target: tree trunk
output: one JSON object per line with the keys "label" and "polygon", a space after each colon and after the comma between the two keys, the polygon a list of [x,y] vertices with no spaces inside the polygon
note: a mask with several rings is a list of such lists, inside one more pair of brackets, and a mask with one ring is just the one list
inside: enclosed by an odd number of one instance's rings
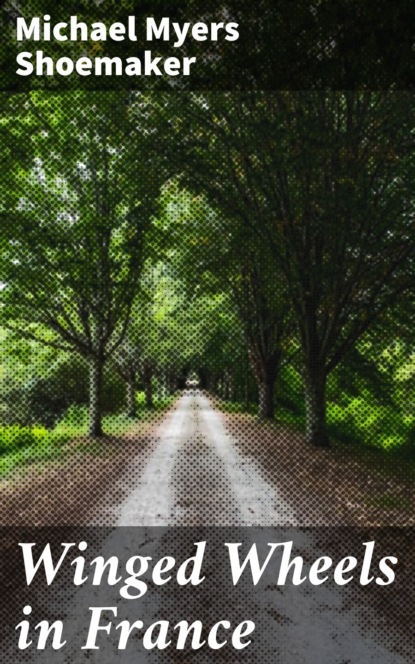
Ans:
{"label": "tree trunk", "polygon": [[126,388],[127,388],[127,392],[126,396],[127,398],[127,416],[131,418],[136,418],[137,416],[136,398],[135,397],[136,393],[135,386],[135,375],[132,371],[128,376]]}
{"label": "tree trunk", "polygon": [[249,411],[250,402],[249,379],[249,369],[247,365],[246,367],[244,379],[244,406],[246,411]]}
{"label": "tree trunk", "polygon": [[224,383],[224,395],[223,397],[225,401],[228,401],[229,399],[229,379],[227,371],[226,372],[225,370],[223,379]]}
{"label": "tree trunk", "polygon": [[102,399],[103,379],[104,361],[101,355],[98,354],[90,359],[89,376],[89,435],[93,437],[103,437],[102,420]]}
{"label": "tree trunk", "polygon": [[149,366],[144,369],[144,376],[143,374],[144,381],[145,401],[147,409],[154,409],[153,392],[153,388],[152,383],[153,371]]}
{"label": "tree trunk", "polygon": [[275,409],[275,386],[280,364],[280,354],[275,354],[265,360],[258,352],[250,351],[250,361],[256,380],[258,388],[259,412],[260,419],[274,419]]}
{"label": "tree trunk", "polygon": [[229,380],[229,397],[231,402],[233,403],[237,401],[236,381],[234,376],[230,373]]}
{"label": "tree trunk", "polygon": [[307,441],[313,445],[319,447],[329,447],[329,440],[326,425],[326,373],[324,369],[319,367],[313,367],[308,369],[305,379],[306,424],[306,433]]}
{"label": "tree trunk", "polygon": [[269,376],[267,371],[265,377],[260,381],[258,386],[259,392],[259,417],[262,419],[274,419],[274,414],[275,404],[274,404],[276,376],[271,371]]}
{"label": "tree trunk", "polygon": [[223,370],[220,374],[218,381],[218,394],[220,398],[220,399],[224,399],[224,393],[225,395],[224,388],[224,373]]}
{"label": "tree trunk", "polygon": [[206,382],[206,386],[204,388],[203,386],[203,380],[201,385],[201,389],[207,389],[212,392],[215,396],[218,396],[219,387],[218,386],[218,378],[217,373],[213,372],[207,376]]}
{"label": "tree trunk", "polygon": [[175,374],[173,372],[169,372],[168,375],[168,391],[169,395],[173,395],[177,388],[176,387],[177,382]]}

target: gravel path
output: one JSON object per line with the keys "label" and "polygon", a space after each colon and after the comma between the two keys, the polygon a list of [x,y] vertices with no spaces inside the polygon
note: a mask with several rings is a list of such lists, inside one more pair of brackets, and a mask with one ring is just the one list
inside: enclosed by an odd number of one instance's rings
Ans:
{"label": "gravel path", "polygon": [[224,427],[221,414],[213,409],[208,398],[198,392],[183,394],[175,408],[162,423],[155,435],[158,443],[135,489],[131,491],[121,507],[117,525],[152,526],[174,525],[203,526],[280,526],[297,525],[294,513],[288,504],[266,480],[254,463],[247,463],[236,449],[231,437]]}
{"label": "gravel path", "polygon": [[[193,554],[194,542],[217,540],[219,546],[206,554],[207,583],[185,597],[175,583],[167,584],[166,590],[152,589],[134,605],[138,618],[148,624],[161,619],[170,620],[173,626],[180,619],[201,619],[208,626],[226,618],[234,626],[245,619],[252,619],[259,625],[254,647],[238,652],[231,650],[217,652],[205,650],[180,655],[173,649],[147,652],[138,647],[124,657],[111,648],[74,655],[63,651],[52,660],[57,663],[92,662],[178,662],[184,657],[201,664],[213,661],[282,664],[403,664],[414,660],[408,633],[401,638],[394,619],[400,616],[386,608],[378,615],[371,600],[378,601],[378,595],[364,593],[356,583],[340,590],[332,582],[316,588],[306,584],[299,586],[276,584],[276,566],[268,566],[255,593],[251,582],[244,583],[235,590],[224,576],[224,542],[240,542],[245,556],[254,542],[266,556],[268,542],[294,540],[295,554],[310,562],[325,554],[336,558],[337,547],[345,547],[340,529],[326,528],[331,540],[321,540],[321,530],[300,528],[310,520],[298,520],[303,513],[296,493],[287,489],[287,478],[298,489],[303,481],[293,461],[288,463],[284,476],[263,464],[264,455],[257,459],[249,452],[249,436],[275,456],[279,433],[267,431],[255,423],[250,424],[253,430],[229,426],[230,419],[213,407],[211,399],[197,391],[184,393],[147,437],[132,437],[128,442],[114,441],[111,445],[125,445],[123,454],[129,456],[123,475],[107,478],[108,494],[101,504],[92,505],[85,525],[141,526],[142,543],[137,546],[135,529],[113,530],[98,549],[105,559],[118,550],[127,556],[136,550],[157,560],[161,551],[181,562]],[[121,617],[125,608],[121,597],[107,598],[105,589],[96,588],[93,593],[85,586],[79,597],[79,606],[117,606]],[[73,635],[85,631],[85,610],[67,615]],[[43,662],[42,656],[28,652],[17,661]],[[53,613],[58,613],[64,597],[57,594],[55,606],[49,601]],[[165,526],[186,526],[171,530]]]}
{"label": "gravel path", "polygon": [[[298,525],[294,511],[275,486],[271,485],[255,461],[246,459],[237,448],[237,442],[224,424],[224,419],[205,395],[196,391],[184,394],[156,432],[156,445],[139,482],[120,507],[117,526],[188,526],[207,528],[206,540],[211,526],[261,526],[290,528]],[[262,583],[263,593],[249,593],[249,586],[237,597],[223,595],[221,605],[226,607],[227,619],[237,618],[242,605],[244,615],[261,616],[261,652],[273,653],[266,661],[285,662],[292,664],[400,664],[410,660],[386,648],[384,630],[367,621],[367,597],[327,585],[315,589],[306,584],[303,591],[288,584],[277,589],[272,568],[265,573]],[[297,530],[295,534],[296,552],[306,559],[317,558],[325,553],[316,543],[314,533]],[[265,550],[272,532],[253,528],[245,531],[237,531],[246,553],[254,541]],[[234,661],[263,662],[263,654],[257,661],[247,650]],[[151,612],[155,616],[163,610],[157,601]],[[212,661],[200,653],[197,662]],[[142,655],[142,661],[153,661],[151,655]],[[177,545],[179,554],[186,555],[186,550]],[[210,603],[212,599],[207,592],[205,602]],[[164,661],[170,660],[167,652]]]}

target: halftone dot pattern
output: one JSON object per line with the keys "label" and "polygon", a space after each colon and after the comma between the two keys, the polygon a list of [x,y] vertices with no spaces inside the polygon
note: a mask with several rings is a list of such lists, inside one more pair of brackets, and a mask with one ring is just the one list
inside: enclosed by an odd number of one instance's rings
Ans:
{"label": "halftone dot pattern", "polygon": [[[362,555],[362,543],[381,538],[385,555],[404,551],[403,576],[383,594],[380,586],[346,596],[331,623],[327,610],[333,595],[311,604],[319,626],[330,625],[330,649],[310,662],[408,661],[414,635],[410,615],[413,563],[408,552],[413,539],[414,352],[412,335],[415,244],[412,183],[415,107],[413,94],[401,92],[156,92],[70,90],[2,96],[2,135],[0,279],[1,388],[0,467],[4,527],[96,527],[87,533],[100,546],[114,526],[147,528],[150,541],[159,527],[168,529],[160,538],[186,556],[189,534],[221,543],[224,531],[233,537],[245,528],[290,528],[306,561],[348,544]],[[243,603],[278,626],[278,639],[294,630],[274,661],[271,642],[258,642],[256,655],[225,650],[218,661],[304,662],[306,642],[287,595],[279,607],[263,604],[248,588],[223,591],[230,612],[238,616]],[[204,608],[208,620],[217,614],[222,585],[220,569],[211,571],[215,583],[195,600],[195,615]],[[163,661],[209,661],[216,655],[172,652],[153,655]],[[173,615],[178,596],[174,589],[153,615]],[[347,661],[348,631],[363,642]],[[11,529],[2,547],[10,557]],[[297,629],[300,643],[296,652],[293,635]],[[4,579],[9,597],[14,586]]]}

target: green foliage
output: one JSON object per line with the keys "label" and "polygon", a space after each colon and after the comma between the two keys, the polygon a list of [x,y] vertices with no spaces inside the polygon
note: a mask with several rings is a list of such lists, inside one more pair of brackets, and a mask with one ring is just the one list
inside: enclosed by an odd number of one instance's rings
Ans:
{"label": "green foliage", "polygon": [[[303,392],[321,420],[313,442],[325,439],[324,411],[330,435],[339,440],[392,452],[415,449],[415,348],[413,344],[413,278],[415,261],[413,201],[414,98],[402,93],[341,92],[164,95],[72,93],[48,94],[39,91],[18,99],[3,100],[0,132],[8,146],[1,158],[6,175],[0,193],[1,232],[0,329],[0,419],[7,426],[1,437],[2,456],[25,455],[29,449],[53,449],[53,435],[76,436],[87,431],[88,401],[106,418],[107,432],[123,431],[135,415],[154,397],[155,410],[168,403],[175,389],[193,372],[232,409],[256,411],[269,379],[276,380],[276,420],[297,427],[313,421]],[[55,433],[40,436],[36,424],[45,425]]]}
{"label": "green foliage", "polygon": [[44,427],[24,427],[17,425],[6,427],[0,427],[0,454],[3,455],[20,449],[26,447],[37,444],[44,440],[48,433]]}
{"label": "green foliage", "polygon": [[388,452],[395,451],[406,443],[411,429],[395,409],[374,402],[370,395],[349,398],[347,405],[341,406],[329,402],[327,418],[332,431],[339,439],[347,442],[362,443]]}
{"label": "green foliage", "polygon": [[[52,430],[48,430],[44,427],[37,425],[32,427],[16,425],[8,426],[0,426],[0,477],[4,477],[16,468],[36,462],[44,462],[59,458],[72,452],[67,443],[77,438],[84,438],[88,430],[88,409],[84,406],[72,406]],[[126,432],[134,425],[131,419],[121,412],[113,415],[107,415],[104,419],[105,430],[109,436],[119,436]],[[137,395],[137,400],[141,413],[149,417],[170,407],[175,399],[175,395],[156,399],[154,413],[146,412],[144,393],[140,392]],[[86,442],[82,444],[81,450],[88,453],[100,453],[100,447]]]}
{"label": "green foliage", "polygon": [[[408,297],[413,285],[413,264],[415,257],[413,206],[413,138],[414,114],[413,95],[402,93],[312,91],[295,94],[288,92],[268,92],[188,95],[182,105],[176,100],[160,105],[160,113],[176,132],[181,158],[181,179],[195,196],[205,196],[219,217],[225,220],[223,232],[225,249],[232,245],[228,238],[240,238],[243,248],[260,246],[263,264],[270,262],[272,268],[265,271],[267,286],[271,283],[284,302],[280,315],[289,310],[294,316],[301,350],[307,402],[307,436],[310,442],[320,445],[328,444],[324,411],[326,381],[331,372],[342,363],[361,337],[395,305],[397,298]],[[254,303],[243,297],[252,315],[265,309],[258,306],[267,291],[257,289]],[[281,331],[278,327],[271,346],[277,351]],[[247,251],[246,268],[250,258]]]}
{"label": "green foliage", "polygon": [[10,472],[17,467],[26,465],[35,461],[40,461],[45,462],[50,459],[57,458],[63,453],[64,445],[69,438],[61,433],[52,431],[48,431],[43,427],[38,426],[32,427],[25,427],[14,425],[0,427],[0,476],[3,476]]}
{"label": "green foliage", "polygon": [[[138,292],[145,251],[145,234],[152,223],[161,186],[167,176],[161,155],[152,154],[149,133],[139,130],[139,120],[133,115],[128,94],[86,94],[79,91],[70,95],[64,93],[53,95],[35,92],[22,104],[16,117],[6,114],[0,121],[1,129],[11,137],[17,132],[26,153],[21,157],[18,153],[11,174],[11,186],[1,191],[0,210],[2,229],[0,264],[2,279],[0,316],[3,325],[28,339],[34,339],[53,348],[76,354],[89,362],[92,379],[89,383],[90,420],[90,430],[97,436],[102,435],[103,373],[105,363],[124,340],[133,304]],[[62,410],[61,405],[51,404],[51,412]]]}
{"label": "green foliage", "polygon": [[[4,331],[0,338],[1,359],[0,364],[0,421],[10,424],[30,425],[38,422],[51,429],[71,406],[88,404],[88,364],[80,357],[52,349],[35,342],[19,338],[12,334]],[[116,412],[122,408],[125,397],[125,384],[108,366],[104,376],[102,407],[105,414]]]}
{"label": "green foliage", "polygon": [[370,498],[366,501],[369,506],[379,507],[383,509],[402,509],[406,510],[411,509],[412,505],[411,501],[401,496],[395,496],[389,494]]}
{"label": "green foliage", "polygon": [[[300,418],[304,418],[304,410],[303,383],[301,375],[297,367],[292,364],[288,364],[282,369],[277,387],[277,395],[276,393],[277,402],[282,409],[284,411]],[[280,420],[280,414],[278,411],[277,416]]]}

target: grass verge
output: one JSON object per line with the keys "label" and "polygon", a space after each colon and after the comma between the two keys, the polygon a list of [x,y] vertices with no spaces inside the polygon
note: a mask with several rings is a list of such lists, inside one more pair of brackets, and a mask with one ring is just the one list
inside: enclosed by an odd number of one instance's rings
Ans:
{"label": "grass verge", "polygon": [[[369,444],[364,440],[359,439],[355,431],[349,432],[340,430],[337,422],[328,426],[332,451],[342,457],[353,459],[384,479],[395,479],[415,482],[415,459],[413,454],[408,455],[406,449],[397,447],[384,447],[380,445]],[[303,435],[305,431],[305,425],[303,416],[287,408],[278,407],[274,424],[286,427],[288,429]],[[258,409],[253,403],[248,411],[243,403],[237,402],[224,401],[217,399],[217,406],[223,412],[235,414],[244,413],[251,415],[258,415]],[[379,497],[377,506],[391,509],[396,507],[395,502],[401,499],[390,495],[383,497]]]}
{"label": "grass verge", "polygon": [[[58,460],[72,454],[74,450],[97,455],[101,453],[107,454],[108,450],[103,450],[102,440],[89,438],[87,434],[87,409],[83,407],[77,407],[69,410],[63,419],[50,431],[41,426],[28,427],[16,426],[0,427],[0,479],[4,479],[17,468],[37,462],[48,462],[52,460]],[[149,409],[145,407],[142,397],[138,393],[138,418],[132,418],[123,413],[105,416],[103,420],[103,429],[107,438],[115,438],[123,435],[136,428],[141,423],[150,422],[162,412],[170,407],[176,398],[174,395],[159,399],[155,399],[153,408]],[[77,439],[83,443],[75,447],[68,444]]]}

